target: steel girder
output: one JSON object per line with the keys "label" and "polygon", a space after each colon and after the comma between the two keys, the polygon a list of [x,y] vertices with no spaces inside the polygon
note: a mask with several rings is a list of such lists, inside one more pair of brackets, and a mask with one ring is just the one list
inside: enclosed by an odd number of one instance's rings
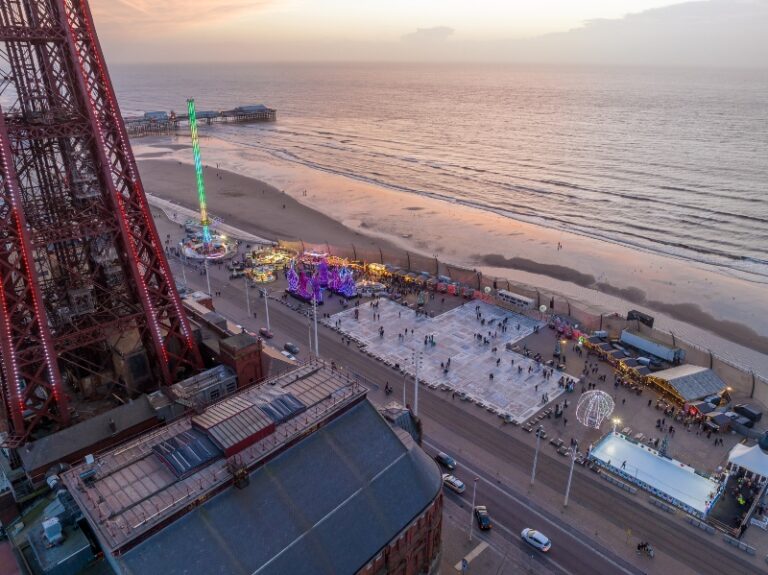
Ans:
{"label": "steel girder", "polygon": [[[3,0],[0,4],[0,96],[16,96],[0,118],[0,264],[0,390],[12,433],[12,443],[20,443],[45,419],[67,424],[68,413],[60,363],[89,367],[99,345],[120,334],[136,334],[161,383],[172,384],[180,372],[201,368],[202,362],[149,209],[86,0]],[[86,315],[71,315],[69,308],[73,288],[86,290],[90,307]]]}

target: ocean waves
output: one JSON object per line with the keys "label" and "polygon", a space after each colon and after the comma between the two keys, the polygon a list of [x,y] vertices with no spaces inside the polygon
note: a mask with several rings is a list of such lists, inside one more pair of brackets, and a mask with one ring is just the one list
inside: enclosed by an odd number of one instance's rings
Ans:
{"label": "ocean waves", "polygon": [[[268,90],[265,101],[279,109],[277,124],[216,126],[214,135],[241,147],[256,149],[281,162],[288,162],[412,194],[416,194],[606,241],[715,266],[756,281],[768,279],[768,193],[768,128],[764,112],[768,107],[768,77],[736,71],[711,75],[705,70],[676,75],[651,70],[570,68],[537,70],[498,65],[477,68],[412,66],[347,66],[329,67],[296,66],[264,67],[207,70],[210,81],[203,87],[191,78],[169,86],[160,71],[132,75],[124,107],[131,110],[177,108],[187,94],[196,93],[201,105],[215,109],[250,102],[257,88]],[[228,84],[229,76],[250,79]]]}

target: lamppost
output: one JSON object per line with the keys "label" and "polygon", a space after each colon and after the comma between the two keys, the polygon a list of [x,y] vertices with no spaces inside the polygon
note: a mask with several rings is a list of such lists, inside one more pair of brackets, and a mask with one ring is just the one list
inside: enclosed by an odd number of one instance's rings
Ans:
{"label": "lamppost", "polygon": [[423,356],[422,352],[413,352],[413,360],[415,365],[414,386],[414,407],[413,412],[415,416],[418,416],[418,403],[419,381],[419,377],[418,375],[420,363]]}
{"label": "lamppost", "polygon": [[474,480],[473,489],[472,505],[470,511],[470,523],[469,540],[471,543],[472,539],[474,522],[474,518],[473,518],[475,506],[476,496],[476,489],[479,478],[475,476]]}
{"label": "lamppost", "polygon": [[621,422],[622,421],[618,418],[614,418],[612,419],[613,427],[613,432],[616,433],[617,431],[617,427]]}
{"label": "lamppost", "polygon": [[531,479],[531,486],[534,485],[538,454],[539,452],[541,437],[544,431],[541,425],[536,429],[536,438],[537,438],[535,451],[532,470]]}
{"label": "lamppost", "polygon": [[319,357],[319,346],[317,326],[317,303],[316,298],[313,294],[312,305],[313,303],[313,315],[314,329],[315,349],[315,353],[316,357]]}
{"label": "lamppost", "polygon": [[249,319],[252,315],[251,310],[249,292],[249,279],[247,275],[248,274],[244,274],[245,286],[246,301],[247,307],[247,312]]}
{"label": "lamppost", "polygon": [[208,268],[208,260],[207,256],[204,256],[204,266],[207,285],[207,290],[209,298],[211,296],[212,296],[211,290],[210,279]]}
{"label": "lamppost", "polygon": [[568,506],[569,495],[571,486],[573,472],[577,453],[578,445],[574,444],[571,449],[571,461],[569,473],[565,495],[564,503],[564,507]]}
{"label": "lamppost", "polygon": [[269,313],[268,300],[268,291],[266,288],[262,288],[261,291],[265,300],[266,323],[267,331],[271,330],[270,323]]}

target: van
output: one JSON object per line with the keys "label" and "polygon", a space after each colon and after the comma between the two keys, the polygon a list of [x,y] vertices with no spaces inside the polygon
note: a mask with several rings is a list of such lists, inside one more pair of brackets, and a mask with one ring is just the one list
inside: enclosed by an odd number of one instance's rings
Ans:
{"label": "van", "polygon": [[604,339],[608,337],[608,332],[605,330],[600,330],[592,332],[592,336]]}
{"label": "van", "polygon": [[642,357],[637,357],[636,360],[638,364],[645,366],[650,366],[651,362],[650,358]]}
{"label": "van", "polygon": [[744,404],[739,404],[734,407],[733,410],[735,412],[739,415],[747,418],[753,422],[758,422],[762,417],[762,412],[756,408],[750,405]]}

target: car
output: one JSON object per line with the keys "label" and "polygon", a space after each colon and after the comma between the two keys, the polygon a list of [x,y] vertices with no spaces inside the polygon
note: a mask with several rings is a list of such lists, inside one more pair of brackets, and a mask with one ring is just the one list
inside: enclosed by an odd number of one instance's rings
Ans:
{"label": "car", "polygon": [[450,456],[443,452],[439,452],[434,458],[440,465],[450,470],[454,470],[457,465],[456,461]]}
{"label": "car", "polygon": [[298,354],[300,350],[299,351],[299,347],[295,344],[290,342],[286,342],[284,345],[284,350],[285,350],[294,355]]}
{"label": "car", "polygon": [[492,523],[488,512],[486,506],[476,506],[474,509],[474,514],[477,521],[478,527],[482,530],[487,530],[492,528]]}
{"label": "car", "polygon": [[270,339],[274,337],[274,334],[269,329],[265,327],[261,327],[259,330],[259,334],[266,339]]}
{"label": "car", "polygon": [[540,532],[530,528],[525,528],[521,533],[522,539],[527,543],[543,552],[548,552],[551,548],[551,542],[545,535]]}
{"label": "car", "polygon": [[297,358],[289,352],[285,350],[282,350],[280,353],[288,359],[292,361],[297,361]]}
{"label": "car", "polygon": [[447,487],[455,492],[460,494],[464,493],[466,488],[464,483],[460,480],[454,476],[450,474],[442,474],[443,485]]}

